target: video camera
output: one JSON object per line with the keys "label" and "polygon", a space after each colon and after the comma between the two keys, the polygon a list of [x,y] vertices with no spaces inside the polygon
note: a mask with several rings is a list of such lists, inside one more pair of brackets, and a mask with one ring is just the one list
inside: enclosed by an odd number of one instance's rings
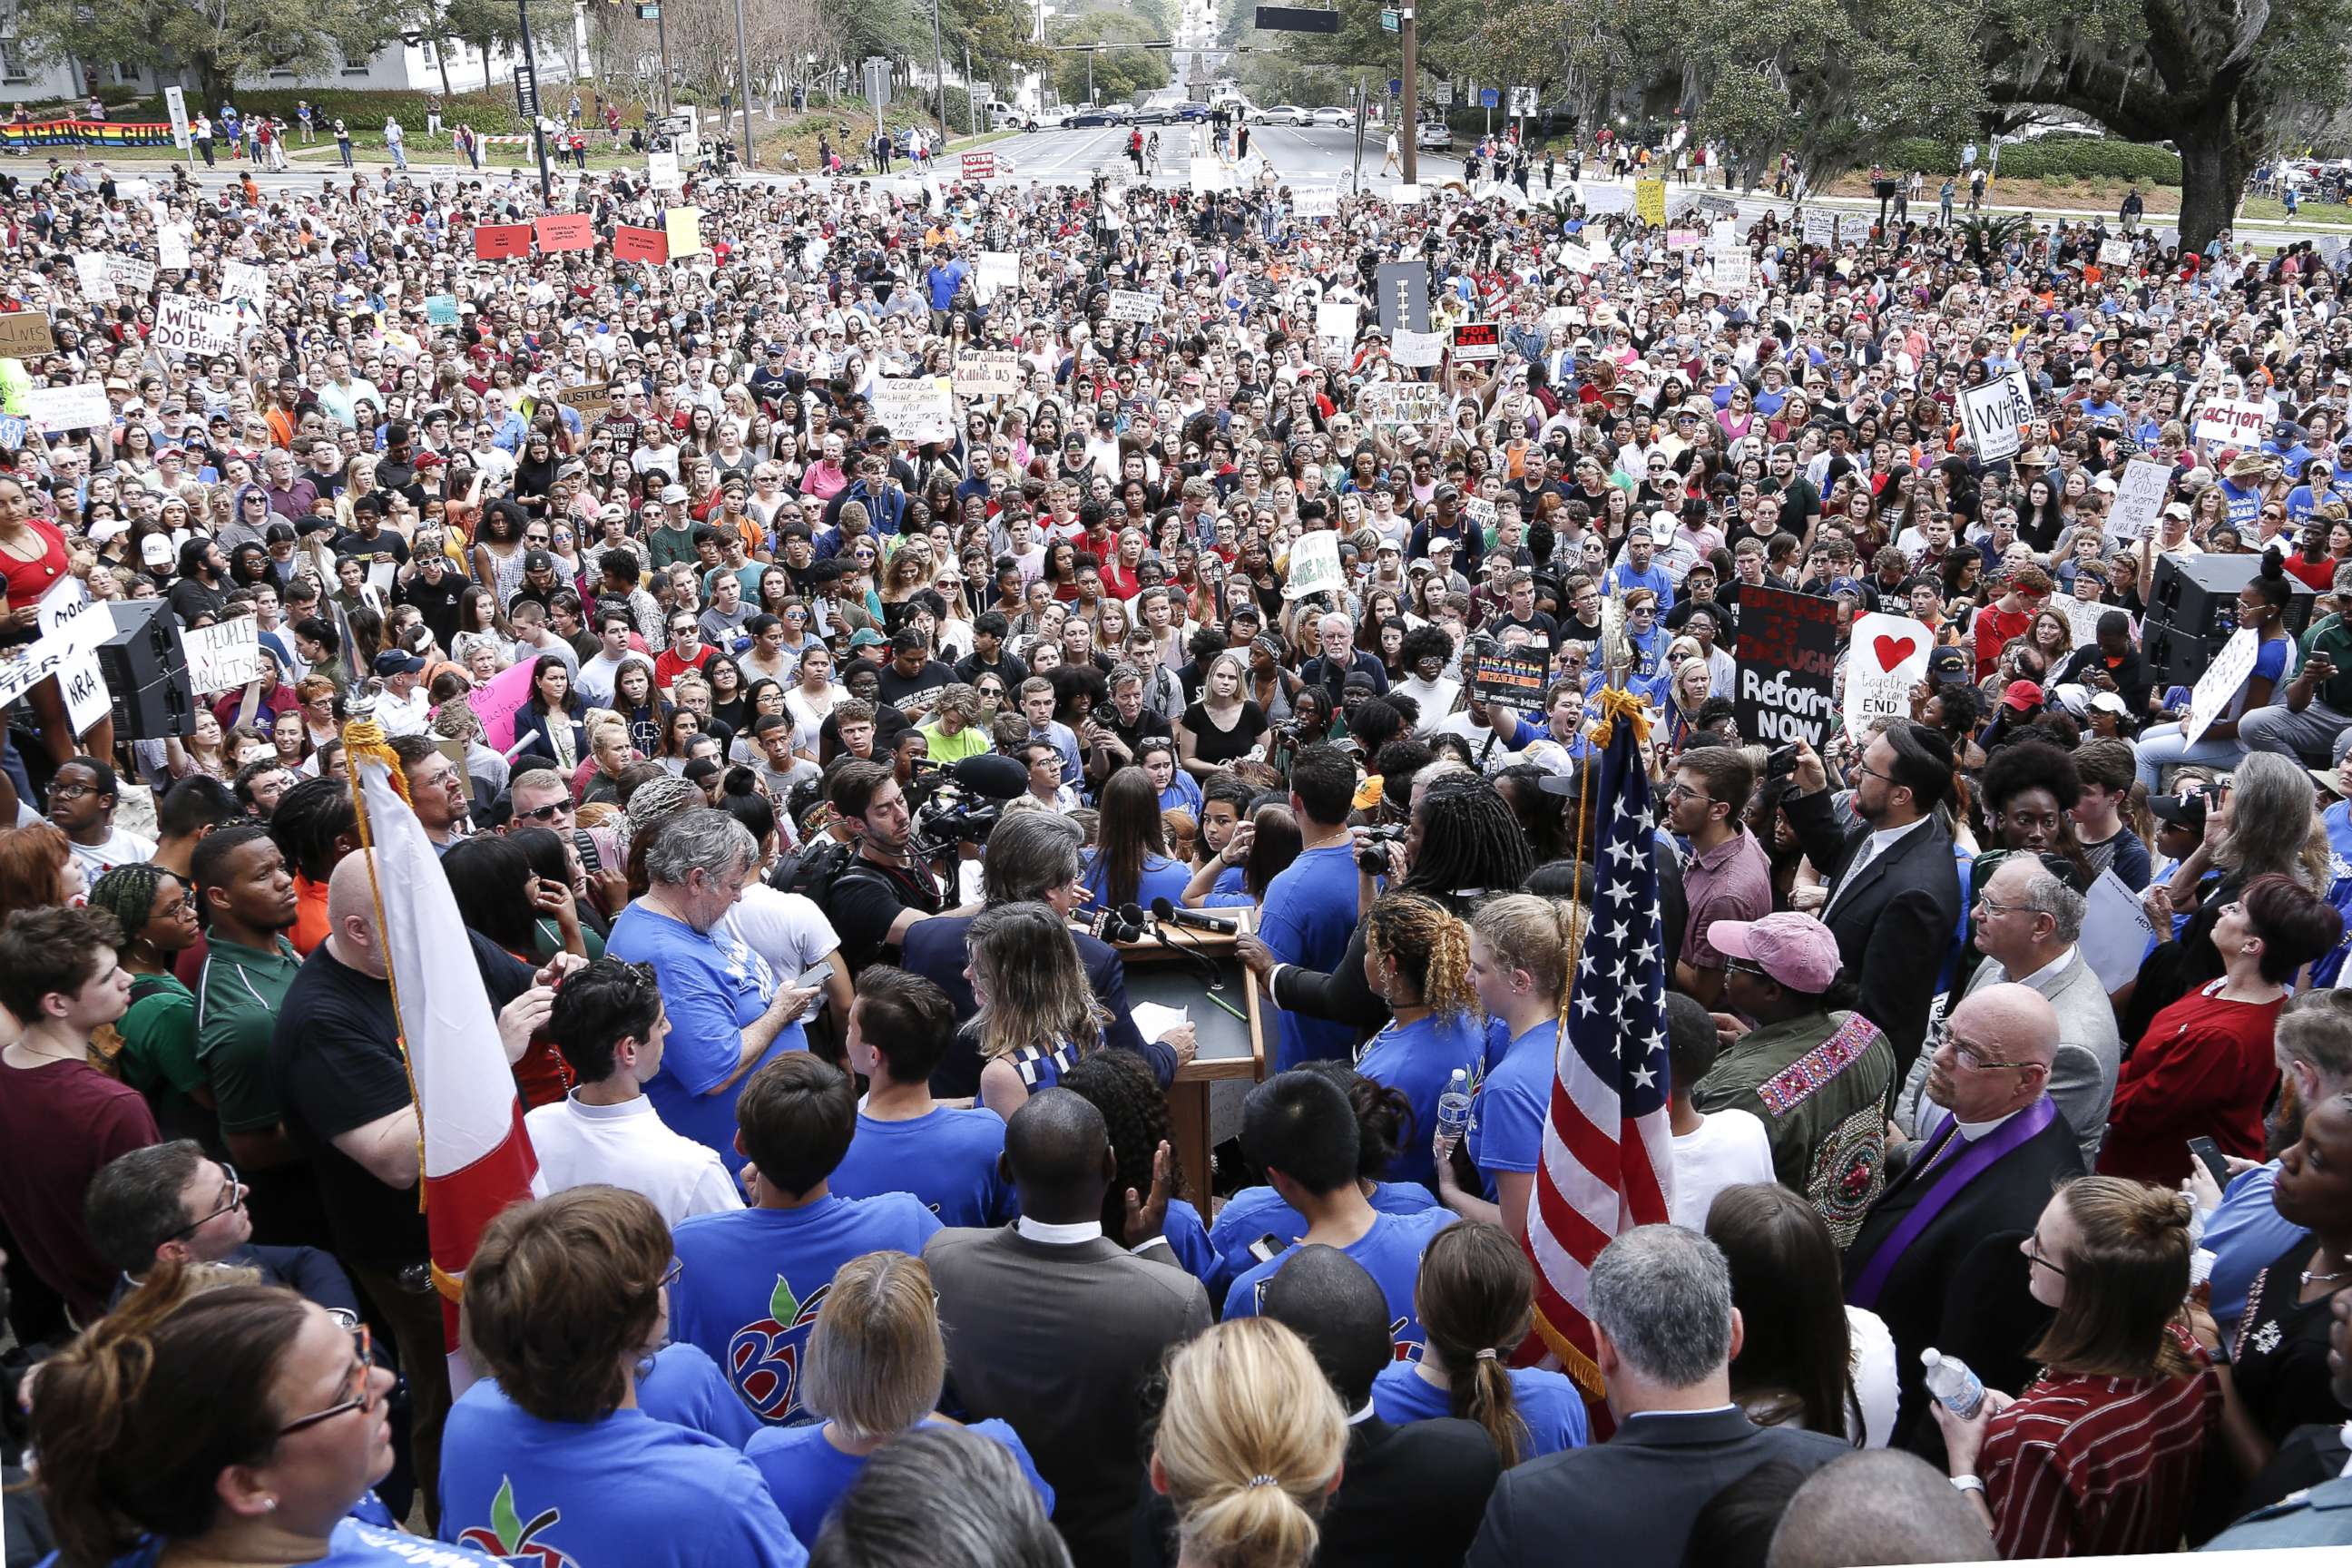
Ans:
{"label": "video camera", "polygon": [[919,763],[913,771],[914,784],[931,793],[913,819],[910,852],[928,861],[953,855],[962,844],[982,845],[1003,815],[1003,805],[1026,791],[1027,771],[1016,761],[992,753],[982,753],[952,764]]}

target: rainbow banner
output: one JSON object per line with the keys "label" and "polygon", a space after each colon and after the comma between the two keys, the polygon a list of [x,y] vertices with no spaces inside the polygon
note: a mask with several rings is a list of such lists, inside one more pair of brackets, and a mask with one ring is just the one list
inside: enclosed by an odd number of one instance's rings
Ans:
{"label": "rainbow banner", "polygon": [[92,147],[147,147],[173,145],[170,122],[120,122],[75,119],[37,121],[22,124],[0,123],[0,147],[17,149],[66,146]]}

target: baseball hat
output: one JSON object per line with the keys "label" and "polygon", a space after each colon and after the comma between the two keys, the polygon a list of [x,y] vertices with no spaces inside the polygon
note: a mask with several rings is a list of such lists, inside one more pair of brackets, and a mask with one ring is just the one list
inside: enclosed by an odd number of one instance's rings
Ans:
{"label": "baseball hat", "polygon": [[1729,957],[1748,960],[1763,969],[1768,977],[1785,987],[1811,996],[1829,992],[1840,973],[1841,959],[1836,937],[1814,916],[1792,911],[1770,913],[1754,921],[1717,920],[1706,928],[1706,942]]}
{"label": "baseball hat", "polygon": [[869,628],[860,628],[850,636],[848,646],[853,649],[864,647],[884,646],[886,640],[877,632]]}
{"label": "baseball hat", "polygon": [[2092,710],[2111,712],[2119,716],[2126,716],[2130,710],[2123,698],[2116,693],[2103,690],[2093,693],[2089,698],[2087,706]]}
{"label": "baseball hat", "polygon": [[2019,680],[2011,683],[2003,692],[2002,706],[2023,712],[2041,706],[2043,700],[2043,694],[2041,687],[2032,681]]}
{"label": "baseball hat", "polygon": [[2209,797],[2205,793],[2150,796],[2147,803],[2152,815],[2161,821],[2200,834],[2205,826]]}
{"label": "baseball hat", "polygon": [[1950,647],[1934,648],[1929,657],[1927,668],[1930,684],[1964,684],[1969,682],[1970,673],[1968,657],[1960,648]]}
{"label": "baseball hat", "polygon": [[684,486],[674,484],[663,488],[659,495],[659,500],[664,504],[681,504],[689,500],[689,493]]}
{"label": "baseball hat", "polygon": [[554,559],[550,552],[533,550],[525,552],[524,566],[526,571],[551,571],[554,569]]}
{"label": "baseball hat", "polygon": [[421,673],[425,667],[425,660],[396,649],[386,649],[377,655],[371,666],[372,673],[380,678]]}
{"label": "baseball hat", "polygon": [[142,541],[141,550],[142,562],[151,565],[167,565],[173,561],[173,552],[169,538],[163,533],[150,534]]}

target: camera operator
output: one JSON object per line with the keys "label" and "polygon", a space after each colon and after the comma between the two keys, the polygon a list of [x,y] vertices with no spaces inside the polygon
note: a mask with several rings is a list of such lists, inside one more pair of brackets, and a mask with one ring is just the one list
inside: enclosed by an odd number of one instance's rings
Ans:
{"label": "camera operator", "polygon": [[[1009,810],[989,835],[982,862],[984,907],[1042,900],[1066,920],[1077,904],[1084,866],[1083,832],[1075,822],[1047,810]],[[1135,1026],[1125,988],[1123,962],[1116,950],[1092,934],[1074,930],[1071,934],[1092,990],[1110,1015],[1104,1026],[1104,1048],[1128,1048],[1141,1054],[1164,1089],[1196,1049],[1193,1025],[1177,1025],[1152,1042],[1144,1042]],[[967,930],[973,910],[962,908],[947,916],[916,922],[906,931],[900,966],[938,984],[950,1000],[960,1025],[977,1014],[978,1005],[967,975]],[[982,1065],[974,1039],[960,1031],[945,1059],[930,1077],[931,1093],[941,1099],[977,1094]]]}
{"label": "camera operator", "polygon": [[828,788],[828,799],[856,847],[856,857],[825,890],[821,902],[841,940],[841,951],[854,972],[883,959],[900,947],[911,928],[945,910],[949,895],[932,867],[916,851],[912,817],[900,785],[889,768],[874,762],[850,761],[839,765]]}

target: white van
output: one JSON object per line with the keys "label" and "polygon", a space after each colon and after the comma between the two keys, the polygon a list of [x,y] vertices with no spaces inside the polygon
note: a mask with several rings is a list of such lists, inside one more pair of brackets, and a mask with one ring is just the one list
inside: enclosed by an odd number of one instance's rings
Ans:
{"label": "white van", "polygon": [[1013,129],[1023,131],[1034,131],[1037,124],[1035,117],[1003,100],[990,100],[983,104],[983,110],[990,127],[994,130]]}

